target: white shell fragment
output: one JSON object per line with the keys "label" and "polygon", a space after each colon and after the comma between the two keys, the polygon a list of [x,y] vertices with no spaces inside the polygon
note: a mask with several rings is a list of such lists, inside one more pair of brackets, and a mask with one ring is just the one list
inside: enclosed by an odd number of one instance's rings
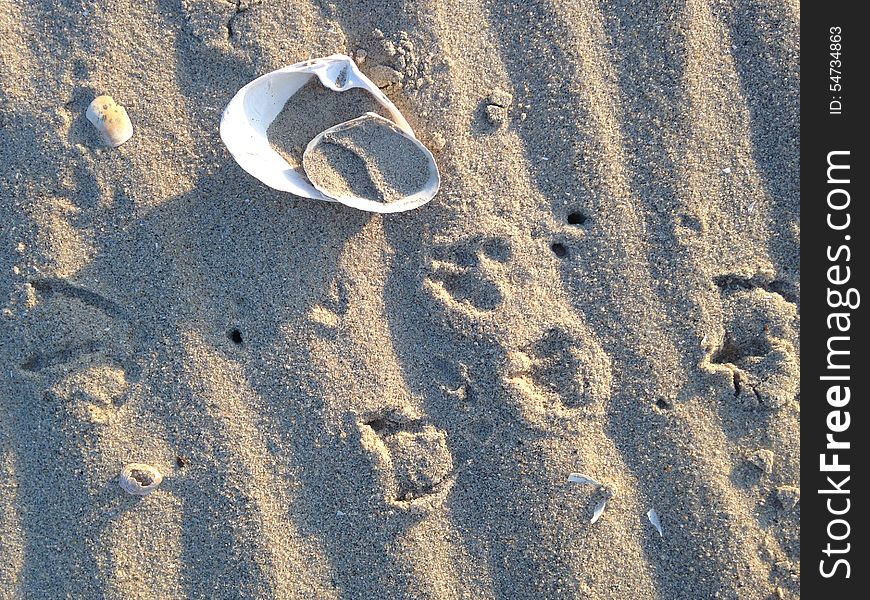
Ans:
{"label": "white shell fragment", "polygon": [[116,104],[112,97],[107,95],[102,95],[94,99],[90,104],[85,115],[98,131],[104,142],[114,147],[119,146],[131,138],[133,134],[133,127],[126,110],[123,106]]}
{"label": "white shell fragment", "polygon": [[659,516],[653,507],[647,512],[647,516],[649,520],[659,533],[662,538],[663,536],[663,530],[661,522]]}
{"label": "white shell fragment", "polygon": [[[267,133],[270,125],[281,112],[288,100],[315,76],[326,89],[340,93],[356,88],[364,89],[383,110],[398,131],[421,146],[404,116],[379,88],[359,70],[353,59],[345,55],[337,54],[323,58],[313,59],[285,67],[261,76],[240,89],[225,108],[220,126],[221,138],[237,163],[246,171],[270,187],[310,199],[340,202],[360,209],[382,213],[403,211],[418,207],[432,198],[441,184],[434,158],[425,150],[433,177],[424,193],[417,193],[392,203],[372,202],[360,202],[359,198],[333,197],[314,186],[302,166],[293,166],[271,146]],[[355,118],[329,129],[334,129],[350,124]],[[311,140],[320,139],[326,130]]]}
{"label": "white shell fragment", "polygon": [[594,509],[590,524],[593,524],[600,518],[604,511],[609,498],[605,497],[597,503]]}
{"label": "white shell fragment", "polygon": [[598,486],[602,486],[602,484],[596,480],[592,478],[582,474],[578,473],[571,473],[568,478],[568,482],[572,483],[581,484],[589,484]]}
{"label": "white shell fragment", "polygon": [[125,466],[122,471],[119,480],[120,487],[129,494],[143,496],[148,494],[159,486],[163,478],[161,473],[155,468],[149,465],[141,463],[130,463]]}
{"label": "white shell fragment", "polygon": [[602,483],[590,477],[580,473],[571,473],[568,478],[568,482],[578,484],[594,485],[598,487],[600,491],[604,491],[604,497],[598,502],[594,508],[592,517],[589,524],[594,524],[602,515],[606,507],[607,502],[612,498],[612,492],[605,487]]}

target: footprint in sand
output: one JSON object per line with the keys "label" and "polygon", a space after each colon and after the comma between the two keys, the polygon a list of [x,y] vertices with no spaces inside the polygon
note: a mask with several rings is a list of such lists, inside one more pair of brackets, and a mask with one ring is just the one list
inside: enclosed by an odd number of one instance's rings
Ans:
{"label": "footprint in sand", "polygon": [[62,279],[35,279],[30,284],[35,296],[31,315],[35,322],[28,330],[33,332],[29,344],[32,348],[20,366],[25,371],[36,373],[49,369],[70,367],[69,365],[103,363],[113,364],[135,374],[137,370],[133,358],[132,344],[133,332],[124,310],[117,304],[99,294],[74,285]]}
{"label": "footprint in sand", "polygon": [[247,0],[240,2],[215,2],[211,0],[190,0],[182,3],[182,8],[185,19],[192,35],[210,47],[221,48],[233,40],[237,32],[235,31],[238,17],[246,12],[255,3]]}
{"label": "footprint in sand", "polygon": [[454,467],[451,453],[448,448],[446,434],[423,419],[411,419],[394,411],[366,421],[361,425],[363,446],[372,454],[378,471],[381,475],[381,483],[385,493],[385,501],[392,506],[406,509],[443,502],[453,484]]}
{"label": "footprint in sand", "polygon": [[602,348],[593,339],[578,335],[574,335],[559,327],[554,327],[545,332],[538,340],[509,355],[507,380],[529,391],[530,395],[543,398],[550,402],[569,409],[588,407],[599,404],[609,396],[612,379],[610,363]]}
{"label": "footprint in sand", "polygon": [[449,246],[438,246],[433,251],[430,273],[427,278],[426,285],[436,296],[449,304],[459,304],[478,312],[492,311],[500,305],[504,298],[502,290],[498,283],[500,270],[511,258],[511,249],[507,240],[495,237],[482,238],[478,237]]}
{"label": "footprint in sand", "polygon": [[712,353],[709,363],[730,369],[735,396],[747,408],[777,410],[796,398],[799,388],[799,365],[794,342],[796,335],[793,325],[798,317],[797,307],[780,293],[755,281],[733,277],[723,277],[716,280],[720,288],[722,303],[724,335],[721,344]]}
{"label": "footprint in sand", "polygon": [[115,407],[123,403],[129,388],[129,380],[138,378],[139,369],[133,358],[133,331],[125,312],[119,305],[99,294],[77,286],[62,279],[37,279],[30,283],[34,305],[30,312],[34,324],[26,328],[29,338],[24,341],[25,352],[20,367],[25,373],[47,377],[51,385],[49,391],[81,408],[85,419],[95,423],[106,423]]}

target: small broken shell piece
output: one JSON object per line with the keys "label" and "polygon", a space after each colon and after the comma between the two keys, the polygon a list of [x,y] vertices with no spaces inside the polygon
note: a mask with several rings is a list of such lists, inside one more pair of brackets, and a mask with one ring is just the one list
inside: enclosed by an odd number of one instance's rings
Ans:
{"label": "small broken shell piece", "polygon": [[348,206],[373,212],[390,213],[412,209],[427,203],[439,191],[440,177],[433,155],[422,143],[389,120],[369,111],[362,116],[327,129],[310,141],[303,155],[303,165],[306,175],[318,191]]}
{"label": "small broken shell piece", "polygon": [[593,524],[600,518],[604,511],[607,503],[609,499],[609,496],[604,496],[596,505],[594,509],[590,524]]}
{"label": "small broken shell piece", "polygon": [[654,508],[652,508],[647,512],[647,516],[652,525],[653,525],[660,535],[660,537],[663,537],[663,530],[661,522],[658,514]]}
{"label": "small broken shell piece", "polygon": [[125,466],[122,471],[119,480],[120,487],[129,494],[143,496],[148,494],[158,487],[161,483],[163,478],[161,473],[155,467],[141,463],[130,463]]}
{"label": "small broken shell piece", "polygon": [[602,484],[596,480],[580,473],[571,473],[568,478],[568,482],[572,483],[581,484],[589,484],[598,486],[602,486]]}
{"label": "small broken shell piece", "polygon": [[[413,139],[414,133],[407,121],[398,109],[375,84],[360,71],[351,57],[337,54],[326,57],[300,62],[266,74],[242,87],[225,108],[220,125],[220,136],[232,156],[243,169],[270,187],[302,197],[333,202],[337,200],[314,188],[301,169],[296,169],[271,146],[267,134],[269,126],[281,112],[288,100],[295,94],[313,77],[317,77],[323,86],[337,93],[356,88],[365,89],[383,107],[393,123]],[[406,204],[404,210],[414,207]]]}
{"label": "small broken shell piece", "polygon": [[607,502],[613,497],[613,493],[609,490],[600,482],[590,477],[580,473],[571,473],[568,478],[569,483],[593,485],[598,487],[599,492],[603,493],[603,497],[598,501],[594,508],[592,516],[590,520],[590,524],[594,524],[602,515],[606,507]]}
{"label": "small broken shell piece", "polygon": [[102,95],[94,99],[90,104],[85,115],[98,131],[103,141],[114,147],[119,146],[131,138],[133,134],[133,127],[126,110],[123,106],[116,104],[112,97],[107,95]]}

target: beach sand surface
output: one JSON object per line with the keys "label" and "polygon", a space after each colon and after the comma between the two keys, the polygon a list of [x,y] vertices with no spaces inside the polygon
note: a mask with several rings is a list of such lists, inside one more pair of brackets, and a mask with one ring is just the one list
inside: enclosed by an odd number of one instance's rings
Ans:
{"label": "beach sand surface", "polygon": [[[772,599],[799,596],[799,7],[790,0],[589,1],[315,0],[2,0],[0,17],[0,598]],[[414,211],[380,216],[271,190],[241,170],[217,134],[222,110],[239,87],[272,69],[331,53],[350,54],[379,82],[438,161],[443,186],[433,201]],[[135,134],[119,148],[107,148],[84,114],[92,99],[105,93],[128,110]],[[152,464],[164,477],[158,489],[145,497],[126,494],[117,479],[126,463]],[[568,483],[570,473],[583,473],[602,485]],[[661,536],[646,516],[651,508],[661,518]],[[606,509],[593,525],[592,512],[606,498]]]}

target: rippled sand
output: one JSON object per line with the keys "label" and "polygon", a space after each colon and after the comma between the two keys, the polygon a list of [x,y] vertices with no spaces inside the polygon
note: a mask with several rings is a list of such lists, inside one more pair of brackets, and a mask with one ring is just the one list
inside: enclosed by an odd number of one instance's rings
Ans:
{"label": "rippled sand", "polygon": [[[799,271],[798,145],[799,13],[796,2],[561,2],[145,0],[135,2],[14,0],[0,10],[0,386],[0,598],[552,598],[663,599],[799,597],[798,389]],[[377,78],[437,159],[443,179],[440,195],[415,212],[378,216],[272,191],[238,168],[217,136],[221,110],[240,86],[269,70],[312,57],[363,51],[362,70]],[[85,116],[87,105],[101,93],[126,106],[136,133],[119,149],[105,149]],[[124,464],[153,464],[165,477],[158,490],[142,498],[124,494],[116,481]],[[605,487],[567,483],[572,471],[593,477]],[[589,524],[595,505],[612,495],[600,520]],[[645,515],[653,507],[661,519],[661,537]]]}

